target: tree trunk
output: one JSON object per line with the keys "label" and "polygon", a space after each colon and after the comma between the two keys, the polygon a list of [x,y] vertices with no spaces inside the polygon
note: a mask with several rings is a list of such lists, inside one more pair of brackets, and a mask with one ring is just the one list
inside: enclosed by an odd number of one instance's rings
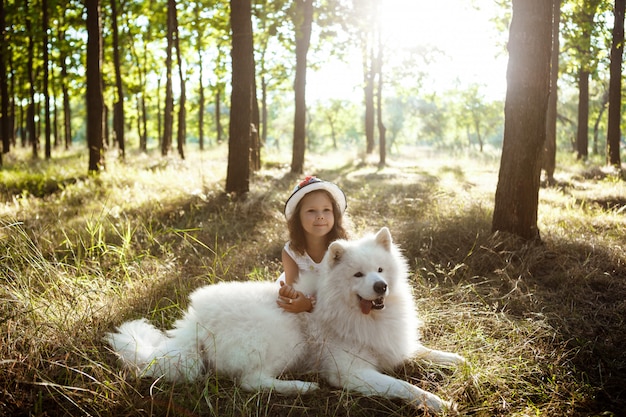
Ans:
{"label": "tree trunk", "polygon": [[28,0],[23,3],[25,8],[24,12],[26,16],[25,23],[28,38],[27,51],[28,58],[27,56],[28,63],[27,74],[29,82],[29,103],[26,116],[27,118],[26,123],[27,139],[31,145],[33,158],[38,158],[39,140],[37,133],[35,119],[35,78],[33,65],[34,57],[34,45],[32,25],[30,19],[30,10]]}
{"label": "tree trunk", "polygon": [[313,15],[313,0],[297,0],[295,5],[296,9],[294,25],[295,29],[296,45],[296,70],[294,86],[295,98],[294,130],[291,172],[299,174],[303,173],[304,167],[304,159],[306,144],[306,99],[305,95],[306,89],[307,56],[310,43]]}
{"label": "tree trunk", "polygon": [[253,172],[259,171],[261,169],[260,146],[260,140],[258,130],[253,122],[250,126],[250,170]]}
{"label": "tree trunk", "polygon": [[581,68],[579,72],[579,78],[578,82],[579,86],[578,121],[576,146],[577,154],[577,159],[587,160],[588,156],[588,129],[589,107],[589,71],[583,68]]}
{"label": "tree trunk", "polygon": [[88,169],[90,173],[96,173],[104,168],[104,148],[103,143],[104,121],[104,103],[102,87],[102,76],[101,72],[102,52],[101,22],[100,15],[100,0],[86,0],[87,22],[87,32],[88,36],[87,43],[86,90],[87,112],[87,138],[89,150],[89,164]]}
{"label": "tree trunk", "polygon": [[198,106],[198,133],[199,149],[204,151],[204,124],[205,100],[205,94],[203,82],[203,47],[202,40],[204,36],[204,33],[201,29],[202,26],[200,20],[200,4],[196,2],[195,13],[197,36],[196,44],[198,56],[199,74],[198,78],[199,84],[199,88],[198,95],[199,93]]}
{"label": "tree trunk", "polygon": [[[142,152],[147,152],[147,114],[145,101],[146,93],[146,75],[147,46],[148,42],[151,38],[149,32],[144,35],[145,41],[143,47],[143,55],[141,59],[132,42],[129,44],[130,52],[134,60],[137,71],[137,90],[135,94],[137,118],[137,130],[139,141],[139,150]],[[131,30],[132,25],[128,22],[124,22],[127,31],[130,38],[134,38],[135,34]],[[157,111],[157,117],[160,121],[160,113]],[[156,131],[160,134],[160,128]]]}
{"label": "tree trunk", "polygon": [[253,90],[251,77],[254,73],[253,64],[253,44],[251,14],[251,0],[230,0],[231,10],[232,50],[232,81],[231,104],[229,131],[229,148],[227,174],[225,192],[240,196],[249,192],[250,158],[250,128],[253,118],[252,114],[253,110],[252,96]]}
{"label": "tree trunk", "polygon": [[626,0],[615,0],[613,36],[612,42],[610,68],[609,102],[607,144],[607,164],[621,169],[620,147],[621,131],[620,127],[621,117],[621,87],[624,33],[624,20]]}
{"label": "tree trunk", "polygon": [[258,128],[260,119],[260,112],[257,97],[255,68],[254,53],[252,59],[251,71],[252,93],[252,117],[250,129],[250,147],[251,151],[250,160],[250,169],[254,172],[261,169],[261,142],[259,136]]}
{"label": "tree trunk", "polygon": [[8,59],[7,50],[6,32],[5,17],[4,0],[0,0],[0,134],[2,145],[2,150],[0,153],[0,168],[2,165],[2,153],[8,153],[11,145],[10,136],[9,100],[8,80],[7,73],[6,63]]}
{"label": "tree trunk", "polygon": [[58,80],[53,80],[52,96],[54,99],[53,107],[51,116],[52,118],[52,136],[54,137],[53,148],[58,149],[60,145],[59,122],[59,108],[57,104],[56,97],[58,97],[58,94],[56,90],[58,86]]}
{"label": "tree trunk", "polygon": [[120,53],[119,34],[117,20],[117,0],[110,0],[113,44],[113,60],[114,66],[117,101],[114,102],[113,111],[113,129],[120,156],[123,160],[125,157],[125,145],[124,122],[125,117],[124,108],[124,93],[121,72]]}
{"label": "tree trunk", "polygon": [[104,139],[104,148],[109,148],[110,146],[110,133],[108,119],[109,121],[109,107],[108,107],[105,102],[104,107],[103,121],[104,125],[103,129],[104,135],[103,133]]}
{"label": "tree trunk", "polygon": [[551,185],[555,183],[554,175],[556,164],[556,135],[557,113],[558,91],[559,55],[560,46],[559,43],[560,13],[561,0],[552,0],[552,29],[550,87],[547,116],[546,131],[546,142],[544,147],[543,164],[543,169],[545,170],[547,183]]}
{"label": "tree trunk", "polygon": [[42,20],[43,32],[42,53],[43,57],[42,61],[43,69],[43,84],[44,106],[44,142],[45,146],[44,150],[45,154],[45,159],[51,159],[51,129],[50,106],[49,81],[49,58],[48,35],[49,24],[48,11],[48,0],[42,0],[41,6],[42,8]]}
{"label": "tree trunk", "polygon": [[599,126],[602,119],[603,115],[607,108],[609,101],[609,91],[604,92],[602,100],[600,109],[594,123],[593,132],[593,138],[592,151],[594,155],[599,155]]}
{"label": "tree trunk", "polygon": [[[72,142],[71,131],[71,112],[68,85],[67,56],[62,46],[59,50],[59,57],[61,72],[60,80],[61,86],[63,106],[63,123],[64,147],[67,151],[71,146]],[[65,30],[59,30],[59,43],[63,44],[65,41]]]}
{"label": "tree trunk", "polygon": [[221,89],[219,85],[216,87],[215,98],[215,112],[216,134],[216,140],[218,144],[221,144],[223,140],[223,129],[221,123]]}
{"label": "tree trunk", "polygon": [[178,118],[177,141],[177,148],[180,158],[185,160],[184,147],[186,140],[186,84],[182,64],[182,60],[180,48],[179,29],[176,8],[174,7],[173,18],[174,16],[174,31],[175,35],[174,42],[176,50],[177,62],[179,75],[180,91]]}
{"label": "tree trunk", "polygon": [[175,0],[168,0],[167,15],[167,28],[166,65],[166,86],[165,107],[163,119],[163,132],[161,144],[161,152],[162,156],[167,156],[171,148],[173,129],[173,114],[174,110],[172,84],[172,53],[174,33],[175,13],[175,9],[176,5]]}
{"label": "tree trunk", "polygon": [[527,239],[540,239],[537,224],[538,196],[541,168],[540,159],[546,135],[546,120],[550,74],[552,6],[550,2],[543,0],[513,0],[513,12],[508,44],[509,56],[507,71],[507,89],[505,105],[505,122],[503,148],[493,216],[492,230],[510,232]]}
{"label": "tree trunk", "polygon": [[262,91],[261,96],[261,121],[260,119],[261,131],[260,139],[264,147],[267,143],[267,132],[268,114],[267,105],[268,107],[267,98],[267,83],[265,75],[261,74],[261,87]]}
{"label": "tree trunk", "polygon": [[365,112],[365,123],[366,145],[366,154],[370,154],[374,151],[375,138],[374,140],[375,128],[375,116],[374,93],[375,73],[372,55],[373,57],[373,52],[370,47],[366,45],[366,51],[364,54],[364,78]]}

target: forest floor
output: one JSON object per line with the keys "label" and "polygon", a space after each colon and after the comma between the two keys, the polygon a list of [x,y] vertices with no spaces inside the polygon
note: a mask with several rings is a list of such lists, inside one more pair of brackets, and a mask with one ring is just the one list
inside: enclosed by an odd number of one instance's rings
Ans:
{"label": "forest floor", "polygon": [[[240,391],[232,382],[212,375],[197,383],[174,384],[137,378],[122,369],[101,338],[125,320],[145,317],[163,329],[180,316],[192,289],[221,280],[274,280],[280,271],[280,251],[287,237],[282,207],[298,177],[289,173],[288,158],[268,155],[261,171],[254,173],[246,199],[234,200],[224,194],[226,150],[223,146],[208,152],[188,152],[188,160],[131,154],[122,162],[109,155],[107,170],[96,177],[86,175],[87,157],[72,151],[50,161],[22,162],[27,156],[3,156],[4,166],[0,173],[0,416],[164,416],[354,416],[415,415],[417,410],[399,401],[361,397],[324,385],[316,395],[289,397],[270,392],[252,394]],[[390,156],[387,168],[344,154],[309,157],[306,172],[337,183],[346,191],[353,237],[387,225],[409,261],[414,294],[424,323],[423,343],[429,347],[458,352],[468,359],[468,366],[453,370],[411,361],[395,371],[395,375],[456,403],[460,416],[623,416],[626,404],[626,182],[590,163],[582,164],[566,159],[558,162],[557,185],[540,189],[539,221],[542,243],[529,243],[504,234],[491,234],[490,225],[499,164],[497,157],[483,154],[446,156],[420,149],[403,152],[410,157]]]}

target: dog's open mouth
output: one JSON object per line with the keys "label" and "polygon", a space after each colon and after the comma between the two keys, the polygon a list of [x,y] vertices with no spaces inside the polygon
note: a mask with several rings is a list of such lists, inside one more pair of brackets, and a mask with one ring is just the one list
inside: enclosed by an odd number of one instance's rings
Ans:
{"label": "dog's open mouth", "polygon": [[361,298],[363,297],[358,296],[361,310],[363,314],[369,314],[372,309],[376,310],[380,310],[385,307],[384,302],[384,297],[380,297],[374,300],[368,300]]}

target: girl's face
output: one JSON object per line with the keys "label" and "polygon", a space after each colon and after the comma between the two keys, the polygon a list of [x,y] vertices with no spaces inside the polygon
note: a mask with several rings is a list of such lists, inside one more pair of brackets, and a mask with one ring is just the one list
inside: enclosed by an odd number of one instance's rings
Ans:
{"label": "girl's face", "polygon": [[332,201],[328,194],[322,191],[313,191],[303,197],[301,201],[301,207],[299,213],[300,221],[306,234],[318,237],[322,237],[329,233],[332,229],[335,221]]}

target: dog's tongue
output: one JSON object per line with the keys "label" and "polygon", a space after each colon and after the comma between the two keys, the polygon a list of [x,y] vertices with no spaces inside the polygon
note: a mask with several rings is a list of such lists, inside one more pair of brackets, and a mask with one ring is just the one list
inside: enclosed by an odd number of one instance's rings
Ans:
{"label": "dog's tongue", "polygon": [[372,308],[373,304],[374,303],[370,300],[361,299],[360,302],[360,307],[363,314],[369,314]]}

